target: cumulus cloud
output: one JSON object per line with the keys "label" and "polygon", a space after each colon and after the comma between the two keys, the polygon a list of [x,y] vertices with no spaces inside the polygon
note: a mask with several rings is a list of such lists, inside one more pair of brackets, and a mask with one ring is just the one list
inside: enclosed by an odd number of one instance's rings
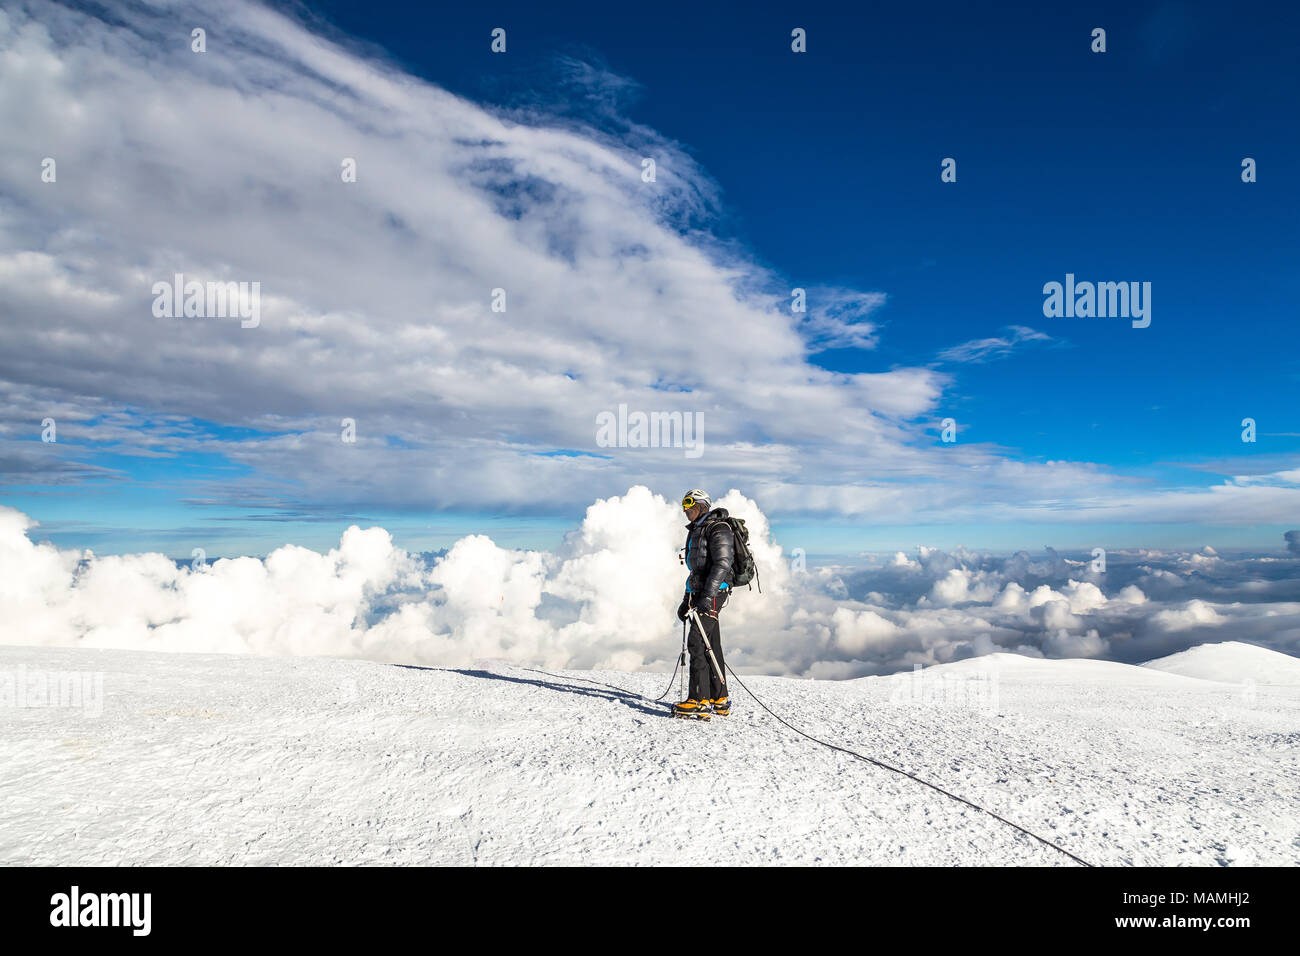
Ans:
{"label": "cumulus cloud", "polygon": [[1103,656],[1108,647],[1108,642],[1099,636],[1094,628],[1081,635],[1072,635],[1062,629],[1044,642],[1044,649],[1051,656],[1063,658],[1099,658]]}
{"label": "cumulus cloud", "polygon": [[901,630],[898,625],[870,609],[855,612],[847,607],[837,607],[832,616],[836,646],[852,658],[860,659],[870,656],[871,650],[898,636]]}
{"label": "cumulus cloud", "polygon": [[[385,529],[351,527],[326,554],[287,544],[259,558],[220,559],[200,571],[158,554],[101,556],[44,544],[29,517],[0,507],[0,643],[351,657],[452,667],[488,657],[550,667],[670,669],[681,639],[673,612],[682,591],[684,572],[676,557],[685,532],[677,504],[638,486],[592,503],[582,521],[553,552],[505,549],[483,534],[467,535],[431,562],[396,547]],[[914,556],[883,555],[862,568],[802,568],[789,560],[754,501],[733,490],[716,502],[747,521],[764,589],[737,593],[722,616],[729,662],[746,671],[822,677],[849,677],[884,673],[1006,650],[1039,657],[1087,656],[1139,662],[1207,642],[1241,638],[1295,654],[1300,648],[1300,568],[1297,559],[1224,556],[1211,581],[1197,564],[1165,572],[1185,581],[1176,597],[1152,600],[1136,582],[1155,582],[1152,554],[1111,553],[1106,574],[1080,570],[1060,554],[1000,556],[920,547]],[[1171,552],[1162,559],[1177,568],[1187,556]]]}
{"label": "cumulus cloud", "polygon": [[996,584],[983,572],[954,567],[948,570],[944,576],[934,583],[929,594],[920,602],[944,606],[951,606],[969,602],[984,603],[989,601],[997,590]]}
{"label": "cumulus cloud", "polygon": [[1130,584],[1123,587],[1120,591],[1117,600],[1127,603],[1140,604],[1145,603],[1147,599],[1145,595],[1138,586]]}
{"label": "cumulus cloud", "polygon": [[1200,625],[1215,625],[1222,622],[1222,617],[1213,606],[1201,600],[1194,599],[1179,607],[1159,611],[1152,616],[1153,623],[1169,631],[1183,630]]}

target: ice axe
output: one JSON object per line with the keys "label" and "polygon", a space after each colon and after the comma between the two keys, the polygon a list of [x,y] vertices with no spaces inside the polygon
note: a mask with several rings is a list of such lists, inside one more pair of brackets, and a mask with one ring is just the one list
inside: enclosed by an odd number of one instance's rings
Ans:
{"label": "ice axe", "polygon": [[681,674],[680,685],[680,699],[685,699],[685,680],[687,668],[687,638],[688,626],[687,622],[683,619],[683,640],[678,665]]}
{"label": "ice axe", "polygon": [[722,687],[726,692],[726,681],[725,676],[719,666],[706,632],[695,608],[691,606],[688,610],[688,616],[692,618],[701,636],[702,641],[713,669]]}

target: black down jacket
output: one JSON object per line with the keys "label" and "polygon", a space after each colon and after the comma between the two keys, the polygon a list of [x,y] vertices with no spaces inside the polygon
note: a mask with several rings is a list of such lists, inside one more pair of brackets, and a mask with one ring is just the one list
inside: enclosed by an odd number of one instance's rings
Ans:
{"label": "black down jacket", "polygon": [[715,508],[686,526],[688,531],[684,558],[689,574],[686,586],[686,597],[692,606],[716,612],[724,605],[733,571],[734,555],[734,538],[729,523],[718,519],[729,515],[725,508]]}

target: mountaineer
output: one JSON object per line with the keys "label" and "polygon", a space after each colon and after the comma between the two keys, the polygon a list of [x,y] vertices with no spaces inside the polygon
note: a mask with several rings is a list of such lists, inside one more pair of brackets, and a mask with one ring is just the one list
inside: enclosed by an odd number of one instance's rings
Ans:
{"label": "mountaineer", "polygon": [[677,612],[678,620],[691,620],[688,648],[690,655],[690,681],[688,698],[673,706],[674,714],[681,716],[727,716],[730,710],[718,618],[734,582],[733,570],[736,564],[736,534],[726,508],[712,508],[709,493],[694,488],[684,496],[681,503],[688,522],[684,562],[689,572],[684,594]]}

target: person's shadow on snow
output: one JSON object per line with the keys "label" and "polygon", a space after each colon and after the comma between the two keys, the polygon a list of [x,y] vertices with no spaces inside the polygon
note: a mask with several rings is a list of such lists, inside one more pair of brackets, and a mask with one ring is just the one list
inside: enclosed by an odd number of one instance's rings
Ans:
{"label": "person's shadow on snow", "polygon": [[[478,669],[437,668],[424,666],[395,664],[391,666],[417,670],[438,670],[470,677],[495,680],[538,687],[545,689],[620,703],[633,709],[652,716],[672,716],[667,707],[657,707],[648,698],[591,680],[596,687],[586,687],[549,681],[510,676]],[[529,668],[519,668],[562,680],[586,680],[579,678],[571,678]]]}

